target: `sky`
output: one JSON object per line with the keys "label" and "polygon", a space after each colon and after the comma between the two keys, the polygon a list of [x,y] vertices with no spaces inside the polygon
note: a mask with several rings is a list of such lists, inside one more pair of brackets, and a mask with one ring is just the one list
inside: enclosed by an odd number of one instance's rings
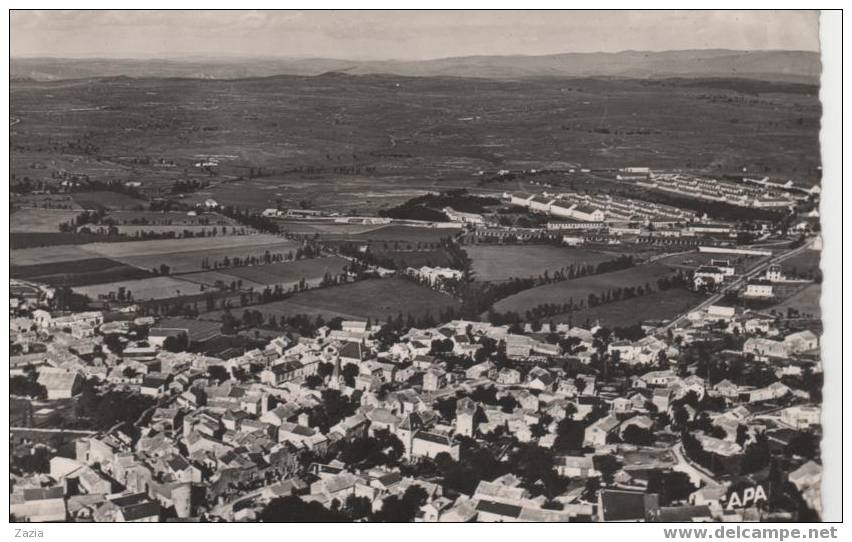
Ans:
{"label": "sky", "polygon": [[143,58],[216,57],[318,57],[358,60],[415,60],[472,55],[535,55],[575,52],[613,52],[631,49],[648,51],[715,48],[757,50],[778,49],[819,51],[818,13],[814,11],[309,11],[111,11],[11,10],[11,52],[13,57]]}

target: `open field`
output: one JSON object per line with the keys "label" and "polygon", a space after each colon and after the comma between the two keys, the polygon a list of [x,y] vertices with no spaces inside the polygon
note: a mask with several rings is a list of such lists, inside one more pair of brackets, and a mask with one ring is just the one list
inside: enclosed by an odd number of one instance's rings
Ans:
{"label": "open field", "polygon": [[782,262],[782,268],[784,272],[794,276],[812,277],[820,270],[821,256],[821,251],[808,249]]}
{"label": "open field", "polygon": [[163,264],[170,266],[171,273],[187,273],[201,270],[202,260],[206,258],[212,266],[215,261],[222,262],[226,257],[231,259],[235,257],[244,258],[253,256],[262,258],[267,251],[273,254],[286,254],[295,249],[297,245],[293,242],[277,237],[277,242],[271,243],[254,244],[250,242],[251,237],[241,236],[230,236],[234,239],[243,239],[244,245],[223,248],[213,248],[196,250],[193,243],[200,239],[175,240],[179,242],[187,243],[185,251],[176,251],[146,255],[129,255],[114,258],[130,265],[146,268]]}
{"label": "open field", "polygon": [[282,231],[304,235],[318,235],[325,239],[343,239],[358,234],[367,232],[385,227],[385,225],[379,224],[341,224],[329,222],[317,221],[300,221],[276,220],[276,223]]}
{"label": "open field", "polygon": [[[639,80],[575,78],[535,78],[511,80],[328,74],[314,77],[287,76],[233,80],[109,78],[40,82],[17,80],[10,82],[10,114],[20,121],[9,129],[12,183],[26,176],[37,182],[53,183],[61,170],[87,175],[93,180],[125,179],[141,182],[146,193],[169,188],[186,170],[198,176],[192,164],[198,157],[223,155],[207,189],[188,195],[185,201],[196,202],[208,197],[242,207],[265,208],[278,198],[287,207],[306,200],[311,207],[343,211],[386,209],[424,191],[477,186],[474,172],[513,169],[605,168],[639,164],[658,169],[677,168],[711,172],[766,171],[779,176],[818,179],[820,106],[816,87],[762,84],[741,80]],[[170,167],[157,166],[161,159],[175,164]],[[646,104],[637,114],[636,103]]]}
{"label": "open field", "polygon": [[164,264],[168,265],[172,272],[188,272],[201,270],[201,260],[206,257],[213,263],[216,259],[251,256],[262,256],[267,250],[271,252],[287,252],[296,247],[296,243],[273,235],[251,235],[249,236],[222,236],[201,238],[114,242],[108,243],[101,242],[82,245],[69,245],[12,250],[10,260],[13,265],[33,265],[45,263],[81,260],[101,257],[113,259],[131,266],[147,269]]}
{"label": "open field", "polygon": [[547,271],[551,272],[571,265],[594,264],[613,259],[615,255],[583,249],[558,247],[547,245],[466,245],[464,249],[472,261],[472,267],[476,280],[497,282],[515,278],[537,277]]}
{"label": "open field", "polygon": [[[215,184],[201,191],[186,195],[181,201],[191,204],[199,204],[209,198],[236,206],[262,209],[270,207],[270,201],[281,200],[285,206],[298,207],[301,201],[309,202],[311,208],[344,212],[350,214],[373,214],[382,209],[391,208],[427,191],[422,189],[412,190],[410,178],[383,174],[378,184],[374,178],[360,178],[328,172],[321,175],[308,175],[291,172],[282,172],[269,178],[233,179]],[[430,187],[434,190],[442,190],[440,178],[416,186]],[[328,190],[328,186],[334,186],[336,190]],[[468,180],[468,185],[474,184]]]}
{"label": "open field", "polygon": [[[418,317],[430,314],[436,318],[442,309],[458,306],[458,302],[448,296],[404,279],[370,279],[344,285],[307,291],[295,295],[285,300],[251,307],[252,310],[258,310],[267,317],[273,316],[304,314],[312,316],[321,315],[325,318],[340,317],[346,318],[384,320],[402,313],[404,318],[409,314]],[[205,314],[205,318],[219,319],[221,311]]]}
{"label": "open field", "polygon": [[353,239],[383,243],[388,242],[392,247],[396,243],[403,247],[409,248],[410,244],[412,249],[418,242],[423,243],[434,243],[446,238],[452,237],[461,230],[458,228],[434,228],[416,227],[392,224],[365,232],[353,235]]}
{"label": "open field", "polygon": [[244,249],[250,247],[266,247],[284,244],[296,245],[278,236],[261,234],[248,236],[221,236],[181,240],[165,240],[133,241],[122,243],[100,243],[87,246],[86,250],[99,253],[106,257],[123,258],[128,257],[155,256],[193,251],[191,252],[212,251],[222,249],[234,248]]}
{"label": "open field", "polygon": [[647,283],[656,291],[656,280],[661,277],[672,275],[674,270],[662,264],[652,263],[610,273],[596,275],[549,284],[522,291],[497,302],[494,307],[498,312],[514,311],[522,314],[527,310],[542,304],[565,303],[573,298],[574,303],[585,302],[588,295],[593,294],[598,295],[607,290],[622,287],[632,287],[643,286]]}
{"label": "open field", "polygon": [[50,209],[24,208],[13,212],[10,217],[10,232],[35,233],[58,233],[60,224],[72,221],[79,213],[80,211],[60,209]]}
{"label": "open field", "polygon": [[570,322],[575,325],[583,325],[588,321],[592,326],[596,322],[608,327],[624,327],[650,320],[669,320],[699,304],[705,298],[686,289],[677,288],[664,291],[657,291],[652,294],[628,300],[599,305],[590,309],[578,310],[554,316],[548,319],[557,322]]}
{"label": "open field", "polygon": [[118,237],[111,238],[101,235],[90,233],[68,232],[52,232],[52,233],[42,232],[14,232],[10,233],[10,247],[12,250],[42,247],[51,247],[61,245],[74,245],[108,241],[113,242],[117,242],[123,239]]}
{"label": "open field", "polygon": [[116,293],[121,286],[130,292],[134,300],[139,301],[158,299],[166,299],[179,296],[192,295],[201,293],[201,285],[171,277],[153,277],[137,280],[124,280],[116,282],[77,287],[75,287],[74,291],[88,296],[93,299],[97,299],[101,296],[108,296],[111,292]]}
{"label": "open field", "polygon": [[42,246],[35,248],[28,248],[14,249],[10,251],[10,264],[23,266],[30,265],[36,265],[46,263],[81,260],[98,257],[98,254],[86,250],[83,246],[70,244],[71,245],[47,246]]}
{"label": "open field", "polygon": [[251,286],[262,288],[268,285],[288,285],[297,284],[301,279],[305,279],[308,283],[313,283],[322,279],[325,274],[338,275],[348,263],[346,259],[334,256],[330,257],[319,258],[252,266],[223,269],[207,272],[193,273],[180,276],[185,280],[212,285],[221,279],[226,285],[235,280],[241,280],[244,287]]}
{"label": "open field", "polygon": [[194,342],[203,341],[209,339],[210,337],[218,335],[221,327],[218,323],[207,320],[202,320],[186,318],[178,318],[165,318],[158,322],[157,327],[166,328],[186,329],[189,335],[190,340]]}
{"label": "open field", "polygon": [[10,266],[10,276],[45,283],[54,286],[80,286],[129,280],[139,279],[151,276],[149,271],[130,266],[117,261],[105,258],[93,258],[80,260],[57,262],[23,266]]}
{"label": "open field", "polygon": [[788,308],[796,309],[802,315],[811,315],[814,317],[820,317],[821,313],[821,306],[820,302],[821,294],[821,284],[811,284],[804,286],[801,290],[790,297],[775,305],[770,308],[785,315]]}

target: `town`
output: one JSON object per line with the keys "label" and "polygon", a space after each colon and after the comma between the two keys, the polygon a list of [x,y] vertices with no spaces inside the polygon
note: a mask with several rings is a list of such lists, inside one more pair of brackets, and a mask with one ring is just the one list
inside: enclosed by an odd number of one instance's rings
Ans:
{"label": "town", "polygon": [[[810,520],[819,518],[821,362],[819,317],[791,305],[779,312],[773,304],[818,286],[819,276],[788,265],[819,251],[818,221],[813,222],[814,195],[793,202],[779,221],[724,222],[676,207],[611,196],[568,193],[495,198],[459,192],[427,195],[418,202],[445,215],[445,222],[268,209],[259,215],[285,232],[293,226],[404,228],[406,232],[450,232],[439,244],[450,257],[444,265],[399,266],[419,251],[381,252],[380,241],[359,243],[299,232],[282,238],[300,254],[258,258],[201,264],[223,275],[238,264],[248,270],[341,258],[343,273],[260,294],[238,287],[243,315],[225,299],[220,320],[194,315],[177,294],[175,306],[162,306],[130,284],[94,300],[49,280],[13,279],[10,313],[12,416],[13,517],[30,521],[694,521]],[[405,283],[463,302],[436,315],[377,318],[273,318],[254,310],[268,300],[369,283]],[[619,250],[619,258],[554,270],[547,278],[513,278],[472,289],[494,269],[475,273],[479,251],[560,250]],[[685,305],[664,317],[614,325],[604,317],[584,318],[594,308],[640,302],[654,295],[685,296]],[[609,289],[574,300],[547,293],[548,304],[500,313],[501,304],[533,291],[622,275]],[[255,240],[257,219],[233,214],[209,201],[188,215],[207,224],[243,224],[224,238]],[[672,266],[651,285],[633,287],[629,277],[661,263]],[[118,246],[179,242],[173,239],[109,244],[119,254]],[[218,308],[218,298],[207,297],[208,310]]]}

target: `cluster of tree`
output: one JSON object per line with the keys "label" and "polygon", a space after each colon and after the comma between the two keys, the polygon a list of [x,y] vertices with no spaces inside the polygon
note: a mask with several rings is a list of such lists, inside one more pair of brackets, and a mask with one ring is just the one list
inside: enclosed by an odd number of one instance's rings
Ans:
{"label": "cluster of tree", "polygon": [[86,309],[91,301],[87,296],[75,292],[68,286],[60,286],[55,289],[53,298],[51,302],[51,307],[58,310],[77,311],[81,311]]}
{"label": "cluster of tree", "polygon": [[103,191],[107,191],[126,195],[132,198],[139,199],[144,199],[144,197],[135,186],[128,185],[121,181],[117,180],[105,181],[93,180],[89,179],[88,175],[84,175],[80,184],[71,184],[68,189],[69,192],[80,192]]}
{"label": "cluster of tree", "polygon": [[156,276],[168,276],[171,271],[171,267],[164,263],[157,267],[152,267],[151,270],[152,274]]}
{"label": "cluster of tree", "polygon": [[398,341],[400,337],[411,328],[422,328],[433,327],[442,322],[446,322],[457,318],[457,312],[451,307],[440,310],[437,319],[429,312],[421,316],[416,317],[410,313],[404,316],[402,312],[398,313],[396,317],[389,315],[385,318],[383,325],[377,333],[376,338],[381,348],[385,349],[389,348]]}
{"label": "cluster of tree", "polygon": [[697,489],[691,482],[688,474],[677,471],[667,471],[651,470],[649,476],[647,490],[648,493],[657,493],[660,497],[660,504],[663,506],[668,506],[675,502],[681,502],[686,501],[693,492]]}
{"label": "cluster of tree", "polygon": [[178,180],[171,185],[170,193],[176,195],[194,192],[205,188],[209,186],[209,181],[187,180]]}
{"label": "cluster of tree", "polygon": [[500,199],[495,197],[471,195],[467,189],[456,189],[443,192],[439,194],[427,194],[412,199],[407,203],[414,204],[424,205],[436,208],[450,207],[457,211],[480,214],[488,211],[489,207],[493,207],[501,205]]}
{"label": "cluster of tree", "polygon": [[328,433],[329,429],[344,419],[355,414],[360,405],[360,400],[361,394],[358,390],[349,397],[343,396],[338,390],[332,389],[326,389],[321,392],[322,403],[314,407],[307,411],[310,425],[319,428],[322,433]]}
{"label": "cluster of tree", "polygon": [[[407,251],[412,253],[411,261],[418,261],[420,265],[432,266],[439,265],[456,269],[463,269],[463,257],[467,256],[448,237],[436,242],[418,242],[414,244],[408,243],[401,245],[399,241],[385,242],[374,250],[373,245],[367,245],[366,250],[362,250],[363,245],[346,242],[337,246],[338,253],[349,258],[353,258],[367,265],[396,270],[406,269],[409,265],[404,256],[394,255],[387,255],[387,251]],[[434,254],[436,261],[431,261],[429,257],[423,258],[424,253]]]}
{"label": "cluster of tree", "polygon": [[167,351],[175,353],[186,351],[190,345],[189,337],[184,333],[179,333],[179,334],[166,337],[163,343],[163,348]]}
{"label": "cluster of tree", "polygon": [[150,201],[148,208],[151,211],[163,212],[176,211],[185,211],[191,208],[188,205],[180,201],[170,198],[157,198]]}
{"label": "cluster of tree", "polygon": [[[22,195],[37,192],[43,192],[48,189],[48,183],[44,181],[34,180],[27,176],[20,178],[19,179],[15,173],[10,173],[10,194],[17,195]],[[54,208],[71,208],[68,206],[62,207],[58,206]]]}
{"label": "cluster of tree", "polygon": [[106,430],[121,422],[134,424],[144,412],[154,406],[156,402],[153,398],[132,392],[113,390],[100,394],[95,380],[88,380],[84,385],[83,390],[75,406],[76,418],[89,421],[88,425],[96,430]]}
{"label": "cluster of tree", "polygon": [[275,221],[267,217],[263,216],[258,212],[247,209],[240,209],[239,207],[225,206],[219,209],[220,214],[232,219],[241,224],[262,232],[271,233],[279,233],[280,229]]}
{"label": "cluster of tree", "polygon": [[374,432],[373,437],[358,438],[348,443],[341,451],[338,458],[345,463],[363,469],[370,469],[378,466],[397,467],[404,454],[404,447],[401,441],[387,429],[382,429]]}
{"label": "cluster of tree", "polygon": [[327,508],[318,502],[307,502],[295,496],[274,498],[267,504],[258,516],[263,523],[300,523],[304,522],[321,523],[350,522],[352,518],[342,511]]}
{"label": "cluster of tree", "polygon": [[222,260],[214,260],[211,265],[210,258],[206,256],[201,259],[201,269],[204,270],[261,265],[315,258],[321,255],[321,248],[313,244],[305,244],[294,251],[290,251],[287,253],[273,253],[267,250],[261,255],[251,255],[243,256],[235,255],[231,257],[225,255]]}
{"label": "cluster of tree", "polygon": [[320,327],[328,326],[332,329],[340,329],[341,318],[337,317],[327,320],[320,315],[312,316],[305,314],[280,315],[280,317],[273,314],[267,317],[264,313],[258,310],[248,309],[244,310],[241,319],[234,317],[229,308],[225,308],[221,317],[222,327],[222,333],[226,335],[232,335],[241,329],[258,328],[288,332],[292,331],[303,336],[313,336]]}
{"label": "cluster of tree", "polygon": [[35,370],[29,370],[23,375],[16,375],[11,377],[9,381],[9,391],[10,395],[29,397],[35,399],[42,399],[46,398],[47,394],[46,388],[37,382],[38,374]]}
{"label": "cluster of tree", "polygon": [[[80,227],[86,224],[98,224],[103,220],[106,213],[105,209],[97,209],[89,211],[84,210],[68,222],[64,222],[59,224],[58,228],[60,232],[74,232]],[[118,234],[117,230],[115,230],[115,234]]]}
{"label": "cluster of tree", "polygon": [[445,222],[450,219],[441,211],[448,206],[457,211],[473,213],[484,213],[488,207],[500,205],[500,200],[492,197],[483,197],[470,195],[465,189],[457,189],[435,194],[427,194],[413,198],[398,206],[387,210],[380,211],[380,216],[402,219]]}
{"label": "cluster of tree", "polygon": [[[228,229],[225,225],[218,228],[212,225],[209,230],[205,228],[201,230],[190,230],[186,229],[181,231],[174,230],[166,231],[137,230],[129,235],[123,235],[130,240],[148,240],[171,239],[187,239],[196,238],[217,237],[217,232],[221,231],[221,235],[228,235]],[[244,230],[239,230],[235,227],[231,227],[230,235],[244,234]]]}
{"label": "cluster of tree", "polygon": [[445,490],[472,495],[481,481],[493,479],[507,473],[509,469],[509,463],[499,461],[489,446],[480,444],[473,440],[465,438],[462,443],[459,461],[453,460],[451,456],[444,452],[440,453],[433,459],[422,458],[416,464],[406,464],[401,467],[401,473],[406,476],[413,476],[418,478],[439,479]]}
{"label": "cluster of tree", "polygon": [[422,205],[412,205],[405,204],[388,209],[380,210],[379,215],[384,217],[407,220],[414,220],[434,222],[449,222],[449,217],[441,211],[436,210]]}
{"label": "cluster of tree", "polygon": [[15,455],[11,457],[11,470],[20,475],[26,475],[38,473],[50,473],[50,465],[51,453],[49,448],[43,445],[34,446],[29,454]]}
{"label": "cluster of tree", "polygon": [[755,436],[754,440],[745,448],[741,463],[740,474],[748,474],[763,470],[769,465],[771,457],[771,453],[767,436],[765,431],[759,431]]}

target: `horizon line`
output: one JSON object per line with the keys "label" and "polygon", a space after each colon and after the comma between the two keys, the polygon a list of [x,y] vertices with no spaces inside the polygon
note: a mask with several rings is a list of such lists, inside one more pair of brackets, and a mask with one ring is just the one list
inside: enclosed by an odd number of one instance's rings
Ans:
{"label": "horizon line", "polygon": [[296,56],[263,54],[253,55],[248,54],[178,53],[156,56],[106,56],[90,55],[68,56],[33,55],[10,55],[10,61],[19,60],[87,60],[138,61],[183,61],[193,59],[224,60],[250,59],[265,60],[329,60],[345,62],[423,62],[470,58],[496,58],[519,57],[533,58],[568,55],[582,55],[640,53],[661,53],[684,52],[719,51],[742,53],[769,52],[808,53],[820,55],[821,50],[769,48],[765,49],[732,49],[720,47],[708,48],[662,49],[626,49],[614,51],[574,51],[534,54],[515,53],[497,54],[472,54],[412,59],[398,58],[375,58],[357,59],[329,56]]}

